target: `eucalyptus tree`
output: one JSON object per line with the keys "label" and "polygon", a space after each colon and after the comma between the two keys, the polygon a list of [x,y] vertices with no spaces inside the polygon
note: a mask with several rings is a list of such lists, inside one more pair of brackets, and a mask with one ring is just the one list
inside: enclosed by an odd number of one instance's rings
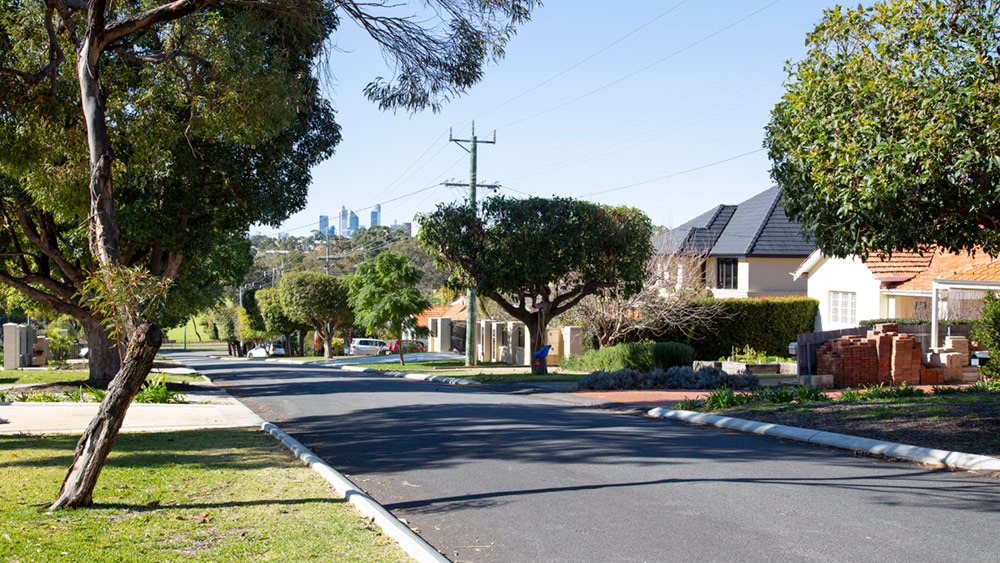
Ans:
{"label": "eucalyptus tree", "polygon": [[[214,197],[230,197],[228,204],[238,208],[247,204],[234,196],[227,171],[258,186],[272,179],[254,169],[217,171],[218,161],[203,167],[200,161],[227,152],[254,163],[253,151],[320,118],[332,121],[329,107],[319,96],[313,69],[324,42],[337,24],[337,10],[358,22],[396,63],[397,75],[391,80],[374,80],[366,92],[384,108],[432,108],[479,80],[484,63],[499,55],[518,24],[528,19],[533,0],[435,0],[445,24],[387,14],[398,4],[311,0],[263,0],[256,2],[212,0],[48,0],[44,2],[5,0],[0,7],[0,138],[3,143],[2,172],[12,205],[23,205],[23,214],[8,208],[6,220],[21,227],[7,230],[21,271],[20,281],[7,277],[36,300],[49,299],[71,314],[81,314],[70,305],[74,288],[85,297],[76,304],[90,308],[118,340],[124,356],[99,412],[84,433],[54,508],[91,505],[94,486],[130,403],[148,373],[163,337],[155,321],[170,281],[178,278],[185,255],[181,246],[148,233],[152,230],[182,232],[196,225],[164,220],[163,204],[177,201],[172,190],[185,183]],[[284,147],[322,155],[330,137],[305,137]],[[131,184],[138,192],[133,202],[124,195]],[[273,166],[277,179],[296,169],[287,170]],[[183,157],[176,147],[186,144],[190,152]],[[129,211],[148,221],[130,219]]]}

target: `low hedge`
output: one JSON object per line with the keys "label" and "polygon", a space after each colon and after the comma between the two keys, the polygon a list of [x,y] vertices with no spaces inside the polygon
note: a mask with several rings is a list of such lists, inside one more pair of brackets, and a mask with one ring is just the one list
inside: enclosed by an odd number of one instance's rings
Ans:
{"label": "low hedge", "polygon": [[748,346],[766,355],[787,356],[789,343],[796,341],[798,334],[812,332],[819,304],[815,299],[803,297],[784,297],[780,298],[715,299],[703,299],[702,303],[721,306],[721,312],[715,320],[689,327],[685,330],[669,331],[661,335],[656,335],[656,339],[684,342],[694,347],[696,360],[712,360],[730,355],[734,348],[739,349]]}
{"label": "low hedge", "polygon": [[752,389],[758,386],[759,379],[751,373],[731,374],[715,367],[705,367],[695,371],[689,366],[676,366],[665,370],[655,369],[646,373],[631,369],[623,369],[615,371],[597,371],[581,379],[578,385],[579,389],[598,390],[659,389],[717,389],[721,388],[738,389]]}
{"label": "low hedge", "polygon": [[688,345],[676,342],[630,342],[593,350],[561,360],[560,367],[573,371],[614,371],[629,369],[648,372],[654,369],[664,370],[677,366],[690,366],[694,360],[694,349]]}
{"label": "low hedge", "polygon": [[[873,326],[879,324],[883,324],[892,323],[900,325],[928,326],[932,324],[931,319],[901,318],[887,318],[881,319],[864,320],[859,323],[859,326]],[[939,324],[944,325],[971,325],[977,322],[972,319],[939,319]]]}

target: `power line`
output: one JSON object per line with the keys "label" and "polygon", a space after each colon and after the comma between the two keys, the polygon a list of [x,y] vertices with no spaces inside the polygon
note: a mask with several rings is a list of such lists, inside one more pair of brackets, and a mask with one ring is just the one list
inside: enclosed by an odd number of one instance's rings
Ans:
{"label": "power line", "polygon": [[639,69],[574,98],[541,111],[524,118],[519,119],[501,126],[500,129],[514,126],[551,112],[581,100],[644,72],[714,37],[723,33],[783,0],[774,0],[745,16],[661,58]]}
{"label": "power line", "polygon": [[590,197],[618,191],[642,185],[679,176],[725,163],[764,151],[764,147],[752,151],[700,166],[662,176],[655,178],[634,183],[606,190],[591,193]]}
{"label": "power line", "polygon": [[568,67],[528,89],[512,97],[477,114],[477,117],[493,111],[509,104],[533,92],[554,81],[619,44],[644,29],[691,1],[692,0],[682,0],[648,21]]}
{"label": "power line", "polygon": [[[665,131],[652,131],[633,137],[638,141],[630,144],[624,144],[616,143],[613,149],[602,147],[588,152],[578,153],[564,160],[561,165],[537,167],[526,172],[514,173],[512,177],[519,178],[528,177],[565,168],[589,161],[598,156],[605,156],[633,149],[647,143],[670,135],[721,116],[764,98],[771,96],[774,91],[769,91],[753,98],[745,99],[740,103],[714,113]],[[724,104],[721,103],[711,107],[717,107]]]}

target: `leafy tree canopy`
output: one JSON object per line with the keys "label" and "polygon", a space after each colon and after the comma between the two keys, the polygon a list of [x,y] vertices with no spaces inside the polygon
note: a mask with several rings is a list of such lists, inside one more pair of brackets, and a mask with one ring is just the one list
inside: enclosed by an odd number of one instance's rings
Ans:
{"label": "leafy tree canopy", "polygon": [[[420,269],[411,264],[405,254],[385,251],[372,260],[361,263],[354,274],[344,279],[349,291],[349,301],[354,310],[358,322],[366,328],[370,335],[384,329],[396,338],[403,339],[403,331],[419,331],[414,317],[430,306],[429,300],[422,296],[417,288],[422,276]],[[400,360],[402,364],[404,346],[399,346]]]}
{"label": "leafy tree canopy", "polygon": [[551,319],[575,306],[585,297],[603,289],[619,288],[626,296],[638,292],[646,278],[648,263],[653,254],[651,239],[653,227],[647,216],[635,208],[609,206],[565,198],[544,199],[540,198],[514,199],[495,197],[483,202],[478,215],[466,204],[442,204],[433,212],[420,217],[421,228],[418,237],[425,248],[435,256],[437,265],[452,273],[448,283],[455,288],[478,288],[479,294],[493,300],[508,314],[526,324],[530,332],[533,352],[545,344],[545,328]]}
{"label": "leafy tree canopy", "polygon": [[316,272],[293,272],[282,277],[278,287],[282,307],[286,314],[292,321],[310,326],[324,338],[325,357],[331,357],[330,340],[335,332],[341,329],[350,327],[354,321],[354,316],[348,301],[347,287],[336,278]]}
{"label": "leafy tree canopy", "polygon": [[924,250],[935,244],[954,251],[970,250],[979,246],[994,255],[1000,252],[1000,113],[1000,3],[975,0],[901,0],[858,9],[831,8],[807,39],[808,52],[803,61],[789,66],[787,92],[772,113],[765,141],[773,166],[771,176],[786,192],[784,205],[789,215],[815,234],[818,245],[829,254],[839,256],[901,250]]}

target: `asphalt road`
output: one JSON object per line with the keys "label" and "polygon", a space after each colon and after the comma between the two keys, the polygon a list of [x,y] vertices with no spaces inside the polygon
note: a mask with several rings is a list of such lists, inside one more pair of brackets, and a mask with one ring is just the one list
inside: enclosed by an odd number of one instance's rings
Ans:
{"label": "asphalt road", "polygon": [[854,563],[874,561],[1000,561],[1000,481],[901,462],[890,462],[847,452],[699,426],[595,410],[537,398],[325,369],[256,362],[207,362],[196,366],[267,420],[276,423],[352,479],[454,561],[552,562],[736,561],[759,562],[843,561]]}

